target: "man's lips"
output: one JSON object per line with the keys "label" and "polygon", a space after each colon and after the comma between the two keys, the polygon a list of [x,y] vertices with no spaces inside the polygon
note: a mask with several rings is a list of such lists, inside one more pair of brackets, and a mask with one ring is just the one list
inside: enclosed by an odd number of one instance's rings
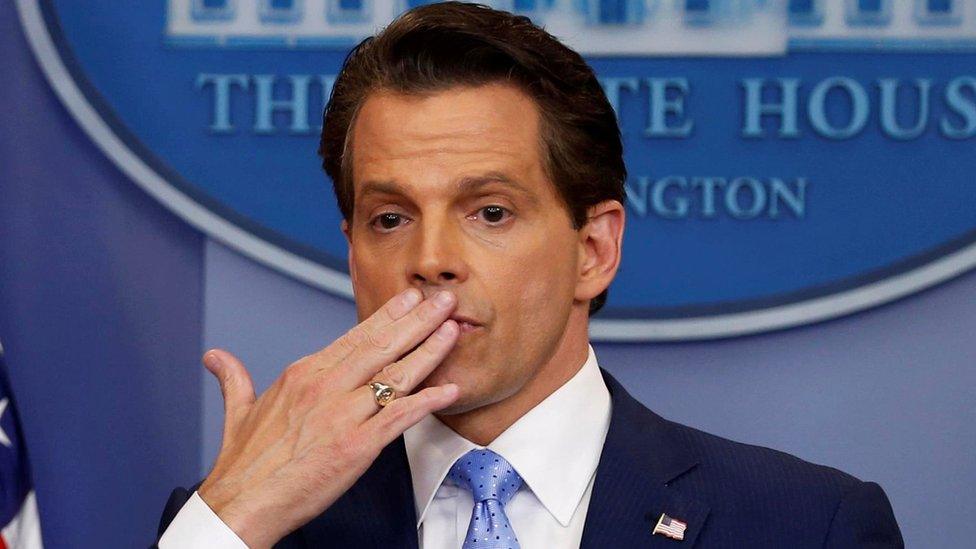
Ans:
{"label": "man's lips", "polygon": [[460,328],[461,333],[465,333],[473,331],[481,327],[481,324],[475,320],[467,316],[455,314],[449,317],[456,321]]}

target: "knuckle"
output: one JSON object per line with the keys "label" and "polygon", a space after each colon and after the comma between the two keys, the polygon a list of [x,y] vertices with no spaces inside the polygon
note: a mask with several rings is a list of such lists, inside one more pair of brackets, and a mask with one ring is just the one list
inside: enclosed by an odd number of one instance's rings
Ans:
{"label": "knuckle", "polygon": [[336,384],[335,377],[337,374],[331,370],[310,378],[299,390],[300,395],[298,401],[302,408],[300,409],[309,409],[327,400],[332,401],[339,397],[339,394],[334,392]]}
{"label": "knuckle", "polygon": [[398,362],[394,362],[383,368],[382,373],[381,381],[393,386],[396,389],[400,390],[407,385],[408,379],[401,364]]}
{"label": "knuckle", "polygon": [[391,350],[393,341],[389,331],[385,330],[366,330],[368,341],[371,348],[385,353]]}
{"label": "knuckle", "polygon": [[347,333],[348,338],[347,343],[352,345],[353,348],[366,347],[371,351],[385,354],[391,352],[393,345],[393,338],[390,330],[378,329],[363,324],[359,324]]}
{"label": "knuckle", "polygon": [[395,313],[395,309],[393,305],[388,303],[380,309],[382,318],[385,322],[390,323],[397,321],[397,316]]}
{"label": "knuckle", "polygon": [[281,373],[275,383],[278,387],[281,392],[285,392],[290,389],[294,382],[294,374],[293,367],[289,366]]}
{"label": "knuckle", "polygon": [[363,329],[361,325],[357,325],[348,331],[343,336],[336,340],[333,344],[343,354],[348,354],[357,348],[363,342]]}
{"label": "knuckle", "polygon": [[308,354],[310,355],[305,355],[294,361],[290,366],[299,368],[308,365],[312,363],[316,360],[316,354]]}
{"label": "knuckle", "polygon": [[294,388],[298,381],[300,368],[298,366],[300,365],[297,361],[283,371],[281,378],[282,387],[289,388]]}

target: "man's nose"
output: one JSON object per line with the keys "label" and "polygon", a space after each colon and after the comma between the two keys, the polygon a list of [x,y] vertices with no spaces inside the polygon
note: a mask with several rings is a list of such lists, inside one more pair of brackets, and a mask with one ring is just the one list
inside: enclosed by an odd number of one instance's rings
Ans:
{"label": "man's nose", "polygon": [[419,226],[413,233],[414,239],[408,275],[412,285],[422,288],[460,283],[467,279],[468,269],[465,259],[463,236],[459,226],[447,215],[427,215],[418,222]]}

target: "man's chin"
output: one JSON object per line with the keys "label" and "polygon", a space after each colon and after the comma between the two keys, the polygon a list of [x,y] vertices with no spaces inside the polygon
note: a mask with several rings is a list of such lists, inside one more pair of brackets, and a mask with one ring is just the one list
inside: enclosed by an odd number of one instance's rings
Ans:
{"label": "man's chin", "polygon": [[473,386],[470,383],[466,384],[462,381],[457,383],[459,387],[459,396],[451,405],[434,413],[435,416],[453,416],[467,413],[477,409],[495,404],[502,401],[511,396],[511,394],[498,392],[497,389],[487,389],[483,387]]}

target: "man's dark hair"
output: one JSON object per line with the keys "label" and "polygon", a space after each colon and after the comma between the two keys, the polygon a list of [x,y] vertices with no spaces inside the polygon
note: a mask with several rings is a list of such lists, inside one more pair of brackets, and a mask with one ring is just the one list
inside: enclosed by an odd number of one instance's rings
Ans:
{"label": "man's dark hair", "polygon": [[[324,116],[319,153],[326,173],[331,177],[342,217],[351,221],[354,208],[350,134],[359,109],[369,94],[379,90],[413,94],[428,94],[459,86],[476,86],[503,81],[511,83],[533,98],[541,113],[541,149],[548,178],[552,181],[577,230],[586,225],[588,208],[608,198],[624,202],[626,172],[617,118],[594,74],[582,57],[525,17],[494,9],[484,5],[451,1],[420,6],[405,12],[374,37],[366,38],[349,53],[335,83]],[[590,315],[602,308],[607,298],[606,290],[590,302]]]}

